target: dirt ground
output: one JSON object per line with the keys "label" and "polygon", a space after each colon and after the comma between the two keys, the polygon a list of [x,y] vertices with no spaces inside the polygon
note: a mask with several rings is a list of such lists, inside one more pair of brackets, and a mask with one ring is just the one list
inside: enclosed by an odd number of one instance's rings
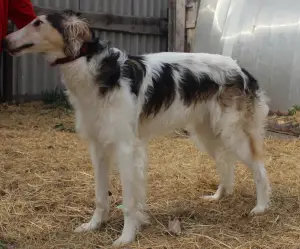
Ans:
{"label": "dirt ground", "polygon": [[[206,249],[215,248],[300,248],[300,166],[299,139],[285,140],[274,137],[265,139],[266,155],[266,166],[272,186],[272,205],[268,213],[251,218],[248,214],[255,204],[255,189],[251,174],[243,165],[239,165],[236,170],[235,194],[216,203],[205,202],[200,195],[212,193],[217,189],[218,181],[214,165],[207,155],[201,153],[184,137],[168,136],[152,140],[149,150],[150,161],[149,178],[149,197],[148,201],[151,224],[144,227],[136,242],[125,248],[202,248]],[[121,210],[115,207],[119,204],[121,193],[119,180],[115,171],[112,172],[111,191],[113,195],[109,222],[95,232],[76,234],[71,231],[82,222],[88,221],[92,214],[94,206],[94,185],[92,168],[86,145],[73,131],[73,115],[62,110],[42,108],[40,104],[27,104],[18,107],[0,105],[0,246],[5,243],[21,249],[85,249],[110,248],[111,244],[121,233],[123,219]],[[166,233],[169,217],[181,217],[182,234],[178,237]]]}

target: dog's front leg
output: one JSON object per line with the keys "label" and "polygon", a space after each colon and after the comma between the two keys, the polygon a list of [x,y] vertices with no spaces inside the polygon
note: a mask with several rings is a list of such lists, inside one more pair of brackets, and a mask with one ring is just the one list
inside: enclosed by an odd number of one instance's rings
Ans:
{"label": "dog's front leg", "polygon": [[95,183],[96,207],[94,211],[93,215],[91,219],[88,223],[84,223],[75,229],[75,232],[81,232],[93,230],[97,229],[100,225],[108,219],[109,205],[108,189],[109,187],[109,161],[107,156],[104,152],[100,145],[96,142],[90,142],[90,150],[91,158],[94,170]]}
{"label": "dog's front leg", "polygon": [[136,172],[136,164],[139,160],[135,160],[135,151],[136,153],[135,143],[131,141],[126,142],[121,142],[116,145],[116,161],[120,174],[121,181],[123,194],[123,201],[124,223],[122,234],[119,239],[114,242],[114,246],[121,246],[131,242],[135,239],[137,231],[139,230],[140,226],[143,221],[143,217],[139,209],[139,203],[144,202],[144,196],[138,194],[141,190],[136,188],[145,188],[141,182],[140,176]]}

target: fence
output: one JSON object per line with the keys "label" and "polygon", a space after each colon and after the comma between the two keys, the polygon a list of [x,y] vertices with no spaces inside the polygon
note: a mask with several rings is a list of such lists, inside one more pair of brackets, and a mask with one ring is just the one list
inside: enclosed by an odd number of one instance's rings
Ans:
{"label": "fence", "polygon": [[[33,5],[38,13],[49,10],[57,10],[70,9],[84,13],[89,19],[93,18],[95,22],[94,26],[96,34],[102,39],[111,41],[112,46],[117,47],[133,55],[143,53],[167,51],[168,39],[167,31],[168,17],[168,0],[32,0]],[[5,55],[5,63],[1,63],[5,78],[0,86],[0,92],[4,95],[2,99],[8,101],[13,99],[18,100],[36,99],[41,97],[41,93],[46,90],[50,91],[56,88],[60,83],[60,77],[57,69],[49,66],[42,55],[26,55],[12,59],[11,67],[9,64],[9,57]]]}

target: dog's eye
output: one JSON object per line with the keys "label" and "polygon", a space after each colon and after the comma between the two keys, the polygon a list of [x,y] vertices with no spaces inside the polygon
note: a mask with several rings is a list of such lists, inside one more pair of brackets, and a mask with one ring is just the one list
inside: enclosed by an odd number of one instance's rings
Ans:
{"label": "dog's eye", "polygon": [[41,20],[37,20],[32,24],[36,27],[40,26],[43,22]]}

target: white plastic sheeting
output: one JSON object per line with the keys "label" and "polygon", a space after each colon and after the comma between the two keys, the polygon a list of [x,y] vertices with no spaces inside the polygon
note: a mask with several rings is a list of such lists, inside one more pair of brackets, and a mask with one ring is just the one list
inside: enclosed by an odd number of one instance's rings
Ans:
{"label": "white plastic sheeting", "polygon": [[271,110],[281,110],[285,111],[295,105],[300,105],[300,10],[300,1],[298,0],[231,0],[202,0],[200,5],[195,36],[195,42],[192,48],[192,52],[201,52],[216,53],[230,56],[237,60],[240,65],[246,68],[257,78],[260,84],[266,91],[271,100]]}

